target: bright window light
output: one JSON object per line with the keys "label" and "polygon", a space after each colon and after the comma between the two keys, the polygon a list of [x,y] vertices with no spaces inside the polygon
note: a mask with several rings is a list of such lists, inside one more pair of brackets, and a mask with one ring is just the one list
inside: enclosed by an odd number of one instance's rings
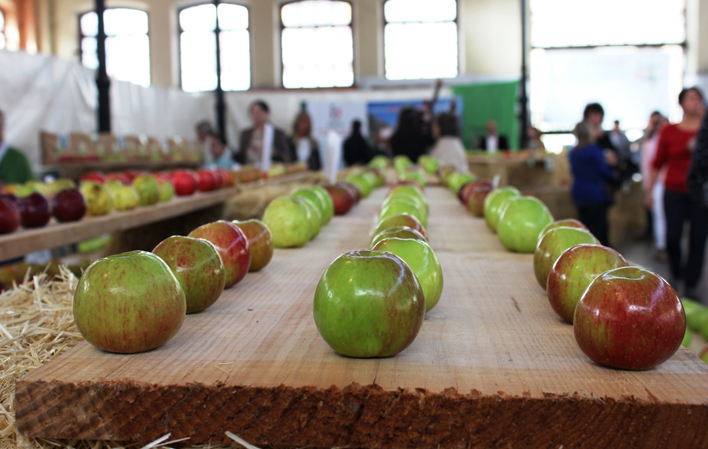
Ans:
{"label": "bright window light", "polygon": [[[150,61],[148,27],[148,16],[146,12],[134,9],[117,8],[105,10],[104,15],[104,28],[107,36],[106,41],[106,68],[109,76],[118,80],[126,81],[145,86],[150,85]],[[97,46],[98,22],[95,11],[83,14],[80,18],[80,25],[81,37],[80,44],[82,65],[93,70],[98,68]]]}
{"label": "bright window light", "polygon": [[5,31],[5,18],[4,14],[2,10],[0,10],[0,49],[4,49],[6,46],[6,38],[4,33]]}
{"label": "bright window light", "polygon": [[352,17],[351,4],[343,1],[326,1],[309,0],[285,4],[281,9],[281,17],[283,25],[282,40],[283,86],[289,88],[348,87],[354,84],[353,65],[353,42],[351,25]]}
{"label": "bright window light", "polygon": [[221,70],[221,88],[226,91],[250,89],[251,80],[250,55],[249,13],[246,7],[234,4],[222,3],[217,8],[212,4],[204,4],[186,8],[179,12],[180,39],[181,84],[184,91],[194,92],[216,90],[218,81],[217,72],[216,28],[218,16],[220,54]]}
{"label": "bright window light", "polygon": [[384,15],[386,23],[384,33],[385,74],[387,78],[396,80],[417,79],[451,78],[458,75],[458,45],[457,4],[456,0],[388,0],[384,5]]}

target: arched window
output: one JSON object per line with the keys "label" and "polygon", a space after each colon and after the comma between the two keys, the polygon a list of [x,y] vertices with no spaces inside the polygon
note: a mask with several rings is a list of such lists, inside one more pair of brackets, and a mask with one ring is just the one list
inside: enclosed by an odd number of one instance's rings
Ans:
{"label": "arched window", "polygon": [[5,49],[6,47],[5,25],[5,17],[4,13],[0,8],[0,49]]}
{"label": "arched window", "polygon": [[352,10],[351,4],[345,1],[304,0],[287,3],[281,7],[282,41],[282,79],[284,88],[352,87],[354,81],[353,61]]}
{"label": "arched window", "polygon": [[416,79],[450,78],[458,75],[458,45],[457,0],[387,0],[384,4],[384,16],[385,20],[384,39],[385,72],[386,78],[395,80]]}
{"label": "arched window", "polygon": [[[213,4],[203,4],[182,9],[179,13],[180,45],[180,69],[182,90],[191,92],[216,90],[218,81],[217,72],[217,56],[220,61],[221,71],[221,88],[226,91],[250,89],[251,83],[249,22],[249,10],[244,6],[222,2],[218,7]],[[216,34],[218,30],[220,54],[217,55]]]}
{"label": "arched window", "polygon": [[[106,35],[106,62],[108,75],[118,80],[126,81],[145,86],[150,85],[150,56],[148,30],[148,16],[146,12],[136,9],[117,8],[104,10],[104,27]],[[88,12],[80,16],[80,56],[82,64],[87,68],[94,69],[98,68],[97,46],[98,24],[98,18],[95,12]]]}

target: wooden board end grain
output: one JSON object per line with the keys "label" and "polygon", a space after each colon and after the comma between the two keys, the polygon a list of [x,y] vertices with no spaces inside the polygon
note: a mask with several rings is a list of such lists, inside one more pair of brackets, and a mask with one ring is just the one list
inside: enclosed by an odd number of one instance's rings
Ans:
{"label": "wooden board end grain", "polygon": [[190,437],[189,444],[224,441],[228,430],[255,444],[331,447],[414,448],[517,447],[705,447],[708,442],[708,367],[684,348],[659,368],[643,372],[611,370],[592,364],[576,346],[571,327],[557,319],[533,276],[532,256],[507,253],[481,221],[467,214],[451,193],[439,187],[426,190],[430,203],[429,237],[443,268],[445,285],[440,303],[428,316],[414,344],[396,357],[366,360],[345,358],[334,353],[318,335],[311,312],[315,288],[323,271],[340,253],[366,247],[385,189],[380,189],[346,216],[336,217],[313,242],[298,250],[279,250],[265,271],[249,275],[204,313],[188,316],[181,331],[172,341],[152,352],[130,356],[105,354],[84,343],[22,379],[16,387],[17,424],[25,435],[57,438],[150,441],[170,432],[173,438]]}

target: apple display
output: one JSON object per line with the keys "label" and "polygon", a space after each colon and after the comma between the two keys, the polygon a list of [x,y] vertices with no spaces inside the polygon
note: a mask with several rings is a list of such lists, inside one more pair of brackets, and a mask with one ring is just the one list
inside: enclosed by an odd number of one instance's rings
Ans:
{"label": "apple display", "polygon": [[209,241],[202,239],[179,236],[173,236],[166,239],[156,246],[152,252],[163,260],[169,267],[179,282],[185,294],[187,314],[201,312],[216,302],[224,290],[225,284],[225,267],[217,248]]}
{"label": "apple display", "polygon": [[553,217],[547,207],[537,198],[525,196],[510,199],[508,204],[499,219],[497,226],[497,234],[502,245],[510,251],[522,253],[534,253],[539,240],[540,233],[547,225],[553,221]]}
{"label": "apple display", "polygon": [[86,181],[81,184],[79,189],[86,202],[87,208],[87,216],[99,216],[109,214],[113,208],[113,201],[112,196],[107,188],[102,184],[96,183],[92,181]]}
{"label": "apple display", "polygon": [[247,238],[249,243],[249,247],[251,254],[251,262],[249,268],[249,272],[257,272],[264,268],[271,261],[274,250],[274,246],[271,232],[268,228],[261,220],[254,219],[243,221],[233,221],[233,223],[241,229]]}
{"label": "apple display", "polygon": [[132,182],[132,187],[137,191],[139,198],[139,206],[145,206],[152,205],[158,203],[160,198],[160,188],[157,179],[148,174],[143,174],[136,177]]}
{"label": "apple display", "polygon": [[35,228],[45,226],[51,218],[51,214],[49,202],[44,196],[37,192],[34,192],[28,196],[19,198],[19,207],[21,223],[24,228]]}
{"label": "apple display", "polygon": [[336,186],[326,186],[325,188],[332,201],[334,213],[336,215],[344,215],[351,209],[354,203],[354,200],[350,192],[345,187],[334,185]]}
{"label": "apple display", "polygon": [[547,279],[547,295],[552,309],[565,321],[573,323],[575,309],[582,295],[593,280],[602,273],[617,268],[628,266],[627,262],[621,254],[611,248],[596,244],[582,244],[573,247],[563,252],[553,265]]}
{"label": "apple display", "polygon": [[13,200],[3,195],[4,196],[0,196],[0,234],[6,234],[14,231],[21,225],[21,218],[18,206]]}
{"label": "apple display", "polygon": [[262,221],[271,231],[275,248],[281,248],[300,247],[306,244],[310,239],[312,233],[311,226],[312,226],[309,211],[303,204],[290,197],[279,197],[270,202],[263,215]]}
{"label": "apple display", "polygon": [[398,238],[419,240],[427,243],[427,239],[419,232],[411,228],[403,226],[398,226],[383,231],[373,237],[370,244],[370,248],[373,248],[379,242],[385,239],[394,237]]}
{"label": "apple display", "polygon": [[77,188],[71,188],[60,191],[53,197],[51,210],[54,216],[59,222],[71,222],[80,220],[86,214],[87,208],[85,200],[83,196]]}
{"label": "apple display", "polygon": [[424,295],[426,306],[426,313],[431,310],[439,303],[443,288],[443,273],[438,259],[429,245],[425,242],[420,240],[396,238],[381,239],[372,250],[376,251],[383,251],[392,253],[401,258],[414,272],[419,282]]}
{"label": "apple display", "polygon": [[686,322],[682,304],[673,288],[663,279],[650,271],[637,267],[622,267],[605,272],[593,280],[582,296],[575,311],[573,328],[576,340],[583,352],[592,360],[600,365],[627,370],[646,370],[659,365],[667,360],[678,350],[685,335]]}
{"label": "apple display", "polygon": [[187,236],[207,240],[215,246],[221,257],[225,270],[225,288],[229,288],[238,283],[245,277],[249,270],[251,259],[251,255],[248,240],[243,232],[235,225],[230,222],[221,220],[201,226],[193,231]]}
{"label": "apple display", "polygon": [[358,358],[389,357],[401,352],[413,342],[423,323],[425,312],[425,301],[420,284],[413,271],[403,260],[391,253],[363,250],[345,253],[336,259],[325,271],[316,289],[313,307],[314,320],[319,332],[327,344],[337,352],[345,356]]}
{"label": "apple display", "polygon": [[427,232],[419,220],[411,214],[398,214],[379,221],[373,233],[373,236],[377,235],[385,230],[401,226],[408,227],[417,231],[427,239]]}
{"label": "apple display", "polygon": [[185,294],[178,281],[166,263],[156,255],[141,251],[134,251],[97,260],[86,269],[79,281],[73,300],[73,312],[76,325],[82,336],[92,345],[105,351],[128,354],[148,351],[164,344],[178,332],[185,318],[186,306]]}
{"label": "apple display", "polygon": [[514,187],[505,187],[492,190],[486,197],[484,203],[484,215],[485,221],[490,230],[496,233],[500,210],[500,207],[505,200],[511,197],[516,197],[521,196],[520,192]]}
{"label": "apple display", "polygon": [[563,227],[559,227],[542,234],[534,253],[534,271],[538,284],[545,290],[549,274],[554,264],[563,252],[574,246],[582,244],[594,244],[596,245],[600,243],[590,232],[577,228]]}

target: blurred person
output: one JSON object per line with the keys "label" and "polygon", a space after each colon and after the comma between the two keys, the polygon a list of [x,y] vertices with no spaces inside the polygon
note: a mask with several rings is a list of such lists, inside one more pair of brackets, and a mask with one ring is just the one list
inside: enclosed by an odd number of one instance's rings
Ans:
{"label": "blurred person", "polygon": [[409,107],[405,107],[400,111],[397,126],[389,141],[390,148],[393,156],[404,155],[408,157],[415,163],[421,155],[425,154],[430,146],[434,143],[431,135],[425,131],[425,127],[422,118],[421,112]]}
{"label": "blurred person", "polygon": [[537,128],[533,127],[529,127],[528,130],[529,143],[528,144],[529,149],[534,150],[546,151],[545,145],[541,139],[542,134]]}
{"label": "blurred person", "polygon": [[253,122],[253,126],[242,131],[240,137],[240,141],[238,152],[235,157],[236,161],[243,165],[254,165],[261,166],[263,163],[263,152],[265,151],[271,155],[271,161],[288,163],[292,162],[288,140],[285,132],[271,124],[269,121],[269,106],[263,100],[257,100],[251,104],[249,111]]}
{"label": "blurred person", "polygon": [[211,124],[207,121],[200,121],[196,126],[197,141],[202,144],[202,156],[205,166],[212,162],[211,145],[211,141],[212,137],[216,134]]}
{"label": "blurred person", "polygon": [[[687,177],[696,143],[704,112],[704,96],[698,88],[684,88],[679,95],[679,103],[683,111],[683,120],[677,124],[667,124],[661,132],[652,164],[645,199],[648,207],[653,207],[653,198],[651,193],[662,169],[666,167],[664,182],[665,187],[663,199],[667,225],[666,242],[672,279],[669,281],[678,292],[679,283],[683,282],[685,296],[696,297],[696,289],[702,273],[706,241],[708,234],[708,208],[688,192]],[[688,256],[687,263],[683,265],[681,243],[686,221],[690,223]]]}
{"label": "blurred person", "polygon": [[630,142],[625,133],[620,129],[620,120],[615,120],[614,125],[612,130],[609,134],[609,138],[613,145],[617,150],[619,160],[629,160],[631,157]]}
{"label": "blurred person", "polygon": [[432,151],[431,156],[440,160],[442,165],[453,165],[458,171],[468,172],[468,164],[464,146],[460,138],[460,131],[457,117],[453,113],[449,113],[438,114],[433,122],[433,135],[437,140],[435,145]]}
{"label": "blurred person", "polygon": [[233,156],[231,152],[227,147],[226,144],[221,137],[213,133],[210,137],[211,144],[210,149],[212,162],[204,165],[209,168],[220,168],[229,170],[233,168],[234,164]]}
{"label": "blurred person", "polygon": [[320,155],[318,142],[312,136],[311,116],[303,109],[297,116],[293,124],[293,133],[290,139],[290,158],[299,162],[307,163],[309,170],[317,171],[322,169],[322,165]]}
{"label": "blurred person", "polygon": [[503,151],[507,151],[510,149],[507,137],[498,134],[497,123],[493,120],[489,120],[486,125],[486,136],[477,138],[475,148],[490,152]]}
{"label": "blurred person", "polygon": [[704,113],[704,119],[697,138],[687,182],[689,188],[689,192],[693,197],[704,205],[708,207],[708,113]]}
{"label": "blurred person", "polygon": [[5,114],[0,109],[0,184],[22,184],[35,178],[31,165],[26,155],[19,150],[11,147],[5,140]]}
{"label": "blurred person", "polygon": [[595,137],[596,144],[600,146],[604,150],[610,150],[617,154],[617,150],[611,140],[609,135],[602,127],[602,122],[603,124],[605,114],[604,109],[599,103],[591,103],[585,106],[583,113],[583,120],[589,124]]}
{"label": "blurred person", "polygon": [[647,236],[653,239],[656,251],[655,257],[660,260],[664,259],[666,248],[666,224],[663,206],[664,184],[662,171],[650,192],[649,185],[651,168],[651,164],[654,158],[661,129],[668,123],[667,119],[658,111],[654,111],[650,116],[649,122],[643,136],[639,141],[640,149],[640,168],[644,190],[647,194],[651,194],[653,198],[653,208],[647,207]]}
{"label": "blurred person", "polygon": [[577,140],[577,145],[569,154],[569,158],[573,179],[571,195],[578,212],[580,220],[600,242],[602,245],[609,246],[608,235],[609,235],[607,214],[611,203],[607,185],[615,179],[615,174],[607,162],[613,162],[616,157],[613,152],[606,152],[596,143],[596,135],[588,122],[583,121],[577,124],[574,130],[574,134]]}
{"label": "blurred person", "polygon": [[344,141],[343,148],[343,155],[345,163],[349,167],[360,164],[363,165],[369,162],[372,158],[373,152],[371,147],[361,132],[362,124],[360,120],[354,120],[352,123],[352,128],[350,136]]}

